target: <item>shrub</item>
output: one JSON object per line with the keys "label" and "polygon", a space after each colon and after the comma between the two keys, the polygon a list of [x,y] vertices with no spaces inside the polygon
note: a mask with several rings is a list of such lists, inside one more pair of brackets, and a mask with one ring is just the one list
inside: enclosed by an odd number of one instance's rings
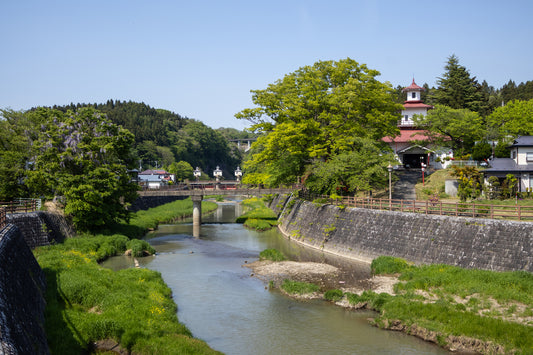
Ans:
{"label": "shrub", "polygon": [[411,267],[404,259],[394,257],[386,256],[380,256],[372,261],[371,266],[371,270],[373,274],[396,274],[405,271]]}
{"label": "shrub", "polygon": [[342,290],[338,289],[332,289],[334,290],[329,290],[325,292],[324,297],[326,300],[336,302],[340,300],[343,296],[344,294]]}
{"label": "shrub", "polygon": [[286,257],[279,251],[275,249],[266,249],[259,253],[259,255],[261,260],[281,261],[286,260]]}
{"label": "shrub", "polygon": [[285,279],[282,284],[281,287],[285,291],[290,294],[301,294],[299,295],[311,293],[319,291],[319,286],[315,284],[305,282],[295,281]]}

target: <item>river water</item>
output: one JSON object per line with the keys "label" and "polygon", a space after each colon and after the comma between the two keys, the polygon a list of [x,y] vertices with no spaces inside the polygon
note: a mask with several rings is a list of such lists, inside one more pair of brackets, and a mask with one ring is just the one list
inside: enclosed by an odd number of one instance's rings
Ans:
{"label": "river water", "polygon": [[[259,252],[267,248],[277,248],[293,260],[310,261],[326,261],[341,268],[346,278],[366,278],[369,273],[368,265],[350,261],[321,253],[289,242],[276,229],[261,233],[248,230],[241,225],[232,223],[241,212],[240,204],[225,203],[212,215],[204,217],[199,238],[193,238],[192,223],[186,221],[180,224],[158,226],[158,230],[148,236],[150,244],[158,251],[156,256],[138,259],[141,266],[161,272],[163,279],[172,290],[174,299],[178,306],[178,317],[191,331],[194,336],[207,342],[212,348],[228,354],[449,354],[436,346],[398,332],[386,331],[370,326],[367,319],[374,314],[369,311],[348,311],[324,301],[300,301],[291,299],[274,290],[268,290],[266,283],[251,275],[251,270],[243,265],[258,259]],[[126,257],[109,258],[105,267],[120,268],[133,266],[133,259]]]}

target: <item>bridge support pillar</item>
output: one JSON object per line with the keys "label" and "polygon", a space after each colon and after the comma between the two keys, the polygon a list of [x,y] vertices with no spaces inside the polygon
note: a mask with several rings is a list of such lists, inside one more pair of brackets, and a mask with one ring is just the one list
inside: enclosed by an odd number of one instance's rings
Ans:
{"label": "bridge support pillar", "polygon": [[203,195],[191,195],[191,199],[193,202],[193,236],[195,237],[199,237],[200,235],[201,216],[202,214],[201,208],[201,204],[203,197]]}

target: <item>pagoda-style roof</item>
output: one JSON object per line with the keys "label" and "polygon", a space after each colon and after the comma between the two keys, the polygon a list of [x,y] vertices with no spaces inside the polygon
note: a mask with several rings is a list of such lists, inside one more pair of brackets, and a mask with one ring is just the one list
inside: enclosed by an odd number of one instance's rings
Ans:
{"label": "pagoda-style roof", "polygon": [[402,92],[415,91],[425,91],[425,88],[421,87],[416,84],[414,79],[413,78],[412,84],[409,86],[402,89]]}
{"label": "pagoda-style roof", "polygon": [[396,143],[404,143],[416,141],[427,141],[431,138],[427,135],[428,131],[417,129],[402,129],[399,136],[391,137],[384,137],[382,140],[387,143],[395,142]]}
{"label": "pagoda-style roof", "polygon": [[406,100],[403,105],[404,107],[404,109],[413,108],[425,108],[432,109],[433,107],[434,106],[425,104],[420,100]]}

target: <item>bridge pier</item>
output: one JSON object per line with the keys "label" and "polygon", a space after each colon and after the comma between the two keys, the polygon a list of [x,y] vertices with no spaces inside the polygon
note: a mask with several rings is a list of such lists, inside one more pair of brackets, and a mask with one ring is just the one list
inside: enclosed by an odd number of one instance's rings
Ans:
{"label": "bridge pier", "polygon": [[193,237],[199,237],[200,235],[201,216],[202,214],[201,207],[201,203],[203,199],[203,195],[191,195],[191,199],[193,203]]}

